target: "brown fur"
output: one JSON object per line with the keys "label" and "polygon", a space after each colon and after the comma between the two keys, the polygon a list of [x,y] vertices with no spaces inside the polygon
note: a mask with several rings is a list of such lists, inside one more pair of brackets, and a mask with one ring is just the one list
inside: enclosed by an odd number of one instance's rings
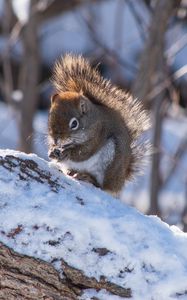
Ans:
{"label": "brown fur", "polygon": [[[57,62],[54,69],[53,82],[56,94],[52,98],[52,103],[49,116],[49,135],[54,138],[59,137],[65,142],[69,138],[82,137],[82,143],[73,143],[73,147],[63,151],[62,159],[68,159],[79,162],[86,160],[99,150],[107,141],[110,137],[115,143],[115,155],[112,161],[105,171],[104,181],[101,187],[102,188],[111,192],[119,192],[127,179],[131,179],[134,172],[138,167],[146,151],[146,145],[142,144],[138,145],[138,139],[141,135],[149,126],[149,121],[147,115],[142,106],[138,101],[133,99],[132,96],[112,85],[109,81],[102,78],[96,69],[92,69],[87,61],[80,56],[75,56],[67,55]],[[74,117],[80,120],[80,130],[78,133],[70,131],[68,127],[69,120]],[[87,113],[81,112],[81,102],[86,105]],[[88,178],[89,176],[83,172],[76,178]],[[84,141],[83,135],[88,139]]]}

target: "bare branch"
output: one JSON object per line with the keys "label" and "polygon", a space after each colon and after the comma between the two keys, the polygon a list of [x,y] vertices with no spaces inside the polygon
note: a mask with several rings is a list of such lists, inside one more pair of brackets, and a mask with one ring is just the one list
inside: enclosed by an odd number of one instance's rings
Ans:
{"label": "bare branch", "polygon": [[161,184],[161,188],[162,188],[167,185],[172,176],[176,169],[180,160],[187,150],[187,137],[185,136],[182,140],[175,154],[174,155],[172,160],[173,162],[170,167],[166,176],[162,180]]}
{"label": "bare branch", "polygon": [[[39,22],[42,22],[48,19],[56,16],[61,14],[65,12],[73,9],[80,5],[85,4],[85,1],[83,0],[72,0],[64,1],[54,0],[50,2],[49,3],[46,7],[45,6],[42,10],[41,8],[38,4],[37,2],[36,7],[36,8],[39,14]],[[98,2],[101,0],[90,0],[93,2]]]}
{"label": "bare branch", "polygon": [[117,5],[115,15],[114,33],[115,50],[116,49],[120,49],[118,48],[122,47],[123,30],[124,28],[123,24],[124,16],[124,8],[125,2],[122,0],[120,1],[118,1],[116,5]]}
{"label": "bare branch", "polygon": [[103,50],[106,55],[108,55],[114,59],[115,59],[118,64],[126,68],[127,68],[133,72],[133,73],[137,71],[136,67],[132,64],[126,61],[120,57],[118,53],[114,50],[107,47],[107,45],[102,42],[95,29],[93,26],[91,21],[88,15],[82,15],[82,18],[84,22],[89,30],[92,38],[95,43]]}
{"label": "bare branch", "polygon": [[140,37],[141,37],[144,42],[146,38],[146,32],[142,18],[140,17],[136,10],[134,3],[131,1],[127,1],[127,3],[137,23],[137,27],[139,31]]}

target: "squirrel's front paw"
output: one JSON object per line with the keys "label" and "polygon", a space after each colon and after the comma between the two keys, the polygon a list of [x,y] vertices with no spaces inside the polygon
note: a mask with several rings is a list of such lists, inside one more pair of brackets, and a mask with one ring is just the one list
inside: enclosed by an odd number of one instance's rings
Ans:
{"label": "squirrel's front paw", "polygon": [[49,158],[54,159],[55,159],[60,162],[61,161],[62,161],[68,158],[69,153],[68,150],[64,150],[57,148],[53,148],[55,149],[50,150],[48,154]]}
{"label": "squirrel's front paw", "polygon": [[93,176],[88,173],[75,173],[71,175],[69,173],[69,175],[78,180],[84,181],[92,184],[97,187],[99,187],[99,185],[97,181]]}

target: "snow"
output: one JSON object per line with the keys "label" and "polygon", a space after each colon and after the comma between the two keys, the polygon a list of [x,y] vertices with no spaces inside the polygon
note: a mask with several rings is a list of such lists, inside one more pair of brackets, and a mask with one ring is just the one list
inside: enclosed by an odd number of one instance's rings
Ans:
{"label": "snow", "polygon": [[[69,265],[82,270],[88,276],[99,280],[101,276],[105,276],[107,280],[123,287],[132,289],[133,300],[162,300],[185,299],[177,297],[177,293],[184,293],[187,289],[187,235],[174,226],[170,227],[155,216],[145,216],[98,189],[86,183],[81,183],[60,173],[54,164],[45,161],[32,154],[28,155],[10,150],[0,150],[0,156],[13,155],[25,159],[32,159],[46,172],[51,172],[52,178],[62,186],[58,193],[52,190],[49,185],[30,180],[22,181],[18,179],[18,170],[13,173],[0,166],[0,240],[17,252],[25,254],[51,262],[55,259],[54,265],[63,277],[60,261],[62,257]],[[121,298],[108,294],[104,291],[99,291],[99,298],[117,300]],[[89,299],[89,292],[98,297],[98,292],[89,289],[81,299]],[[106,249],[104,255],[99,255],[98,249]]]}
{"label": "snow", "polygon": [[17,102],[21,102],[23,99],[23,92],[20,90],[14,90],[12,93],[12,97],[13,101]]}
{"label": "snow", "polygon": [[120,300],[125,298],[123,298],[118,296],[112,295],[112,296],[105,290],[97,291],[93,289],[88,289],[90,290],[85,290],[84,294],[82,295],[81,300],[86,300],[95,299],[92,297],[96,297],[97,299],[104,300]]}
{"label": "snow", "polygon": [[23,24],[27,23],[29,16],[30,0],[13,0],[12,3],[13,9],[15,14],[20,22]]}
{"label": "snow", "polygon": [[[51,191],[49,187],[34,182],[26,183],[17,181],[14,175],[4,170],[0,170],[0,240],[20,252],[50,261],[57,257],[57,261],[54,265],[62,275],[59,261],[61,257],[77,268],[82,268],[88,276],[93,276],[98,279],[102,274],[110,280],[124,286],[131,287],[133,291],[133,299],[160,300],[176,299],[175,295],[176,291],[180,293],[187,290],[186,235],[174,227],[169,227],[153,217],[148,218],[140,214],[97,190],[85,184],[81,185],[77,182],[63,176],[54,170],[51,162],[46,168],[46,162],[32,155],[30,157],[48,171],[52,172],[54,178],[62,177],[62,183],[65,188],[58,195]],[[81,18],[82,10],[78,9],[46,22],[40,27],[41,49],[43,61],[46,65],[52,65],[57,56],[65,52],[90,53],[98,48],[93,42],[90,34]],[[105,1],[95,5],[95,10],[98,15],[96,22],[100,40],[104,42],[108,48],[115,49],[122,58],[129,62],[133,67],[137,67],[138,56],[143,46],[143,42],[139,34],[137,25],[128,6],[124,4],[121,32],[116,38],[115,32],[116,18],[119,1]],[[164,215],[170,215],[167,221],[173,224],[179,224],[186,199],[187,165],[187,154],[185,154],[171,179],[160,193],[160,206]],[[161,170],[165,173],[172,162],[174,153],[181,140],[187,133],[187,120],[173,117],[165,120],[163,127],[162,148],[165,152]],[[134,182],[126,186],[122,195],[123,201],[135,206],[141,211],[146,212],[149,207],[149,188],[150,168],[148,167],[145,176],[139,178]],[[6,106],[0,103],[0,148],[9,148],[16,149],[18,145],[17,115],[12,111],[8,111]],[[186,55],[187,47],[185,43],[181,50],[173,54],[171,48],[186,35],[186,26],[179,24],[173,27],[168,33],[167,53],[172,67],[175,71],[183,66],[186,61]],[[34,138],[35,151],[38,155],[47,159],[47,147],[46,143],[47,125],[47,113],[37,113],[34,122],[35,133]],[[29,10],[29,0],[13,0],[15,13],[22,24],[27,22]],[[82,299],[89,299],[95,296],[102,300],[117,300],[122,299],[105,291],[86,290]],[[139,14],[144,16],[144,28],[148,27],[148,15],[140,3],[136,0],[135,6]],[[22,47],[20,41],[12,46],[12,54],[17,58],[21,58]],[[121,68],[122,73],[130,82],[134,77],[134,70]],[[105,256],[101,257],[92,249],[102,248],[106,246],[109,251]],[[20,225],[24,226],[22,231],[13,238],[6,236]],[[1,36],[0,47],[2,53],[7,39]],[[14,90],[13,96],[14,100],[20,100],[21,95]],[[119,266],[129,268],[132,272],[120,272]],[[29,157],[18,152],[12,153],[24,159]],[[0,0],[0,16],[3,11],[3,0]],[[10,150],[3,150],[0,155],[11,154]],[[178,298],[187,300],[187,295]]]}

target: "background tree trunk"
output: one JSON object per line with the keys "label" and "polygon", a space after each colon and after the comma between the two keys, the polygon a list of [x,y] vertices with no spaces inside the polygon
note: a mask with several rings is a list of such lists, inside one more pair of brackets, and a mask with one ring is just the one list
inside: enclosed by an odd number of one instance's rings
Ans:
{"label": "background tree trunk", "polygon": [[37,87],[39,82],[40,66],[39,47],[39,43],[37,35],[38,29],[38,13],[36,9],[37,0],[32,0],[30,6],[30,12],[28,21],[22,30],[23,54],[22,62],[20,72],[20,78],[19,89],[23,92],[20,108],[20,142],[19,149],[27,153],[32,152],[33,120],[37,108],[38,96]]}
{"label": "background tree trunk", "polygon": [[175,12],[177,8],[180,4],[181,0],[167,0],[163,1],[161,0],[157,0],[155,5],[154,12],[149,29],[147,41],[145,45],[145,48],[140,59],[140,65],[139,70],[136,77],[133,88],[133,93],[135,97],[142,100],[145,106],[149,107],[149,94],[153,88],[156,80],[155,79],[158,71],[162,70],[160,69],[161,65],[160,64],[163,60],[165,41],[165,34],[167,29],[168,23],[171,17]]}
{"label": "background tree trunk", "polygon": [[82,4],[84,2],[80,0],[71,0],[66,3],[63,1],[53,1],[45,6],[40,6],[37,0],[32,0],[30,3],[30,10],[29,17],[27,23],[23,27],[21,32],[21,36],[23,47],[23,53],[22,62],[20,68],[19,88],[22,92],[22,99],[20,107],[20,118],[19,131],[20,133],[19,150],[29,153],[33,152],[33,121],[35,113],[37,108],[38,102],[38,89],[41,65],[40,56],[39,41],[38,37],[39,29],[41,22],[49,18],[56,16],[74,8],[75,7]]}
{"label": "background tree trunk", "polygon": [[149,95],[154,86],[162,84],[165,78],[166,64],[164,55],[165,45],[165,35],[169,21],[179,5],[181,1],[169,0],[164,1],[160,0],[157,0],[154,10],[154,14],[151,21],[148,39],[140,61],[140,67],[134,84],[133,91],[135,96],[143,101],[144,105],[148,108],[153,107],[153,147],[154,152],[152,156],[150,191],[150,214],[155,214],[159,216],[161,215],[160,213],[158,201],[161,179],[160,169],[161,151],[160,147],[162,130],[162,125],[164,114],[164,108],[165,90],[154,99],[150,100]]}

